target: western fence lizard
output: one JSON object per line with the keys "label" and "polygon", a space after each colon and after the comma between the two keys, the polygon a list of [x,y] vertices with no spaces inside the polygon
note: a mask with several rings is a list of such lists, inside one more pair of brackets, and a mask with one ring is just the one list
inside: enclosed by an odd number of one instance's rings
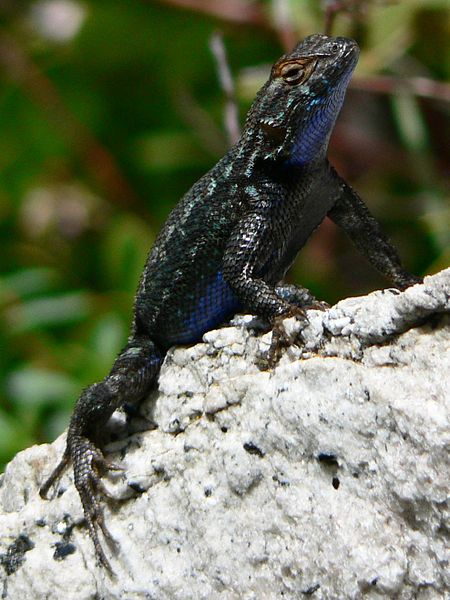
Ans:
{"label": "western fence lizard", "polygon": [[61,461],[40,490],[44,497],[69,463],[73,462],[75,484],[80,496],[89,531],[100,564],[112,570],[100,542],[99,531],[111,540],[104,523],[100,497],[103,492],[99,472],[110,468],[98,447],[99,433],[115,410],[124,404],[141,400],[155,384],[160,367],[168,348],[176,344],[188,344],[198,342],[205,332],[224,322],[237,311],[248,311],[268,320],[277,332],[280,319],[317,303],[308,289],[281,283],[282,278],[311,234],[327,215],[344,230],[375,267],[401,289],[420,281],[402,268],[399,257],[360,198],[329,164],[326,157],[328,142],[359,54],[358,45],[351,39],[312,34],[273,65],[269,79],[259,92],[248,114],[241,139],[217,164],[192,187],[173,210],[151,250],[136,295],[132,328],[128,342],[104,380],[85,389],[78,400],[69,425],[66,449]]}

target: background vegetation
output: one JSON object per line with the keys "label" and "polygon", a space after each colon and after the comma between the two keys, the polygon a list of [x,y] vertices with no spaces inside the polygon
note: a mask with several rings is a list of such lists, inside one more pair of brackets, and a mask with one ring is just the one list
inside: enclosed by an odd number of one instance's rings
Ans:
{"label": "background vegetation", "polygon": [[[0,463],[4,463],[18,450],[37,441],[52,440],[65,426],[81,388],[104,377],[127,336],[134,292],[147,252],[167,214],[179,198],[226,150],[231,132],[223,123],[224,93],[218,77],[218,64],[209,47],[212,33],[222,31],[242,119],[254,95],[266,77],[271,63],[303,36],[326,30],[355,37],[362,47],[361,59],[329,152],[338,170],[356,187],[396,243],[408,268],[418,274],[435,272],[449,263],[448,225],[450,219],[444,184],[449,134],[445,130],[449,98],[448,5],[445,0],[407,0],[400,2],[319,2],[311,0],[126,0],[42,0],[38,1],[2,0],[0,4],[0,433]],[[360,294],[386,284],[355,252],[337,229],[327,220],[311,239],[290,276],[330,303],[351,294]]]}

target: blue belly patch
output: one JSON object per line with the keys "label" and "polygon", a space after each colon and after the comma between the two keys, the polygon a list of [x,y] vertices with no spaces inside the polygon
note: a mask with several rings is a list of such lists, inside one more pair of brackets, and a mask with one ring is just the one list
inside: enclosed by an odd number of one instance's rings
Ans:
{"label": "blue belly patch", "polygon": [[199,283],[196,289],[196,306],[184,321],[184,331],[178,335],[178,343],[191,343],[199,340],[205,332],[221,324],[231,315],[241,307],[234,293],[229,285],[223,278],[222,272],[218,272],[213,279],[206,283]]}

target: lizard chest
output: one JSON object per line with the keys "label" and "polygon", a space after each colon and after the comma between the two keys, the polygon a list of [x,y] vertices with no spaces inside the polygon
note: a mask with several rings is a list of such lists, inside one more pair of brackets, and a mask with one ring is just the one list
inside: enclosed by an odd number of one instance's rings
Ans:
{"label": "lizard chest", "polygon": [[261,273],[268,282],[275,283],[283,277],[314,230],[318,227],[334,204],[334,197],[322,182],[321,177],[313,178],[305,177],[289,181],[277,195],[276,200],[272,207],[271,222],[271,251],[262,267]]}

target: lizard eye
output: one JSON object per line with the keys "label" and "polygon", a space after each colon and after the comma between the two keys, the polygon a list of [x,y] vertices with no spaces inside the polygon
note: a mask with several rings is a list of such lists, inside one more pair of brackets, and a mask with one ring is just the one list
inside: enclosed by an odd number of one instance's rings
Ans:
{"label": "lizard eye", "polygon": [[287,83],[291,85],[295,85],[301,82],[305,74],[305,70],[303,66],[298,64],[289,64],[284,66],[281,70],[280,75]]}

